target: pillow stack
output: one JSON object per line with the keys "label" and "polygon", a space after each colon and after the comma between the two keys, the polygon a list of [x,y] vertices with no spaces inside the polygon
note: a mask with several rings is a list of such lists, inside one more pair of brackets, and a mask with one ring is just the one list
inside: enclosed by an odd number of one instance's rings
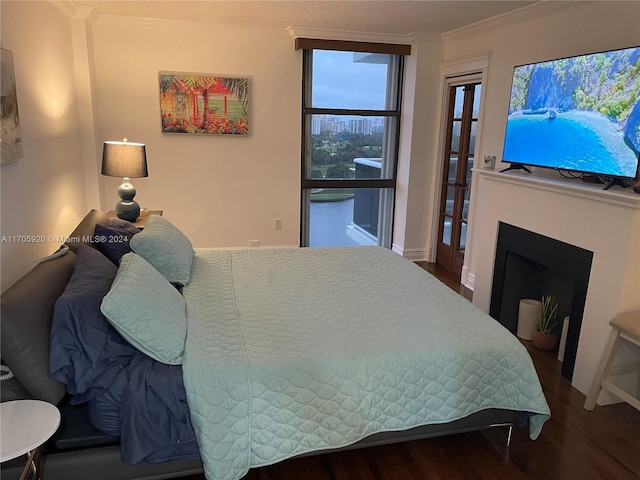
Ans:
{"label": "pillow stack", "polygon": [[144,230],[134,235],[129,242],[131,251],[122,256],[117,274],[109,291],[102,300],[101,311],[118,332],[132,345],[142,352],[160,362],[171,365],[181,365],[186,337],[186,305],[182,296],[172,284],[183,286],[189,283],[194,253],[192,245],[188,238],[165,218],[157,215],[150,215]]}
{"label": "pillow stack", "polygon": [[126,221],[115,219],[108,226],[95,225],[93,248],[83,245],[79,247],[73,274],[63,294],[56,303],[50,341],[49,375],[65,384],[77,401],[89,401],[95,394],[93,390],[107,388],[122,365],[126,364],[137,350],[158,361],[170,365],[181,365],[186,337],[186,303],[176,286],[183,286],[189,283],[194,253],[191,243],[186,236],[167,220],[158,215],[151,215],[143,231]]}

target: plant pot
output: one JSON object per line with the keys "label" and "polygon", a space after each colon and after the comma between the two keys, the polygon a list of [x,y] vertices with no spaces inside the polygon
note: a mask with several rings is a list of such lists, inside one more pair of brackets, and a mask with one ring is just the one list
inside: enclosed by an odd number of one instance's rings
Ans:
{"label": "plant pot", "polygon": [[535,331],[533,337],[533,345],[537,348],[544,350],[551,350],[556,347],[557,339],[557,334],[545,334]]}

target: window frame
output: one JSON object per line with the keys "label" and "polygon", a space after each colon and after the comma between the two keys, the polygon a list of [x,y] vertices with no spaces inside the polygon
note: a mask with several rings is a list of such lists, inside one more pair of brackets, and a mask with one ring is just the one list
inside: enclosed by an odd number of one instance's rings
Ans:
{"label": "window frame", "polygon": [[[302,70],[302,114],[301,123],[302,127],[301,144],[301,195],[300,246],[309,246],[310,195],[311,189],[326,188],[381,189],[387,195],[391,192],[391,205],[395,204],[401,114],[402,90],[404,74],[404,55],[410,54],[410,46],[400,45],[370,44],[358,42],[317,41],[308,39],[297,39],[295,47],[303,50]],[[377,117],[392,118],[393,122],[386,122],[384,137],[390,141],[383,143],[383,157],[388,161],[383,163],[388,178],[374,179],[320,179],[311,177],[312,166],[311,161],[311,119],[315,115]],[[395,105],[395,109],[353,109],[318,107],[312,107],[313,61],[313,50],[330,50],[390,54],[395,64],[388,66],[395,71],[388,73],[387,95],[393,95],[386,101],[387,105]],[[391,219],[391,225],[382,219],[389,231],[388,242],[390,248],[392,240],[393,213],[387,205],[386,210]],[[390,138],[388,130],[395,128],[395,138]],[[393,47],[404,47],[399,49]]]}

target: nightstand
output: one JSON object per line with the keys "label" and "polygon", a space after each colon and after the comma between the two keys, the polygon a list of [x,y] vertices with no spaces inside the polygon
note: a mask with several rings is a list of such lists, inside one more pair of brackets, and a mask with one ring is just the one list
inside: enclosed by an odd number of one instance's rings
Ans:
{"label": "nightstand", "polygon": [[[141,230],[144,229],[150,214],[162,215],[164,210],[153,210],[144,208],[146,209],[142,209],[140,214],[136,221],[131,223],[135,226]],[[118,218],[116,214],[115,210],[111,210],[105,214],[111,219],[115,219]]]}
{"label": "nightstand", "polygon": [[34,400],[17,400],[0,403],[0,462],[4,462],[18,457],[27,453],[27,461],[19,480],[24,480],[31,472],[36,480],[41,478],[40,467],[43,445],[56,431],[60,423],[60,411],[53,405],[44,401]]}

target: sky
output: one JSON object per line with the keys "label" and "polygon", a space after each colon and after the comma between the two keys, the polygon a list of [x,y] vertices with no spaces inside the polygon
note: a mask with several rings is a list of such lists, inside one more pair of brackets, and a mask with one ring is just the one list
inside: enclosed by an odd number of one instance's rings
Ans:
{"label": "sky", "polygon": [[314,61],[313,68],[314,82],[312,88],[312,107],[367,109],[385,109],[387,65],[376,63],[354,63],[354,53],[336,51],[314,50]]}

